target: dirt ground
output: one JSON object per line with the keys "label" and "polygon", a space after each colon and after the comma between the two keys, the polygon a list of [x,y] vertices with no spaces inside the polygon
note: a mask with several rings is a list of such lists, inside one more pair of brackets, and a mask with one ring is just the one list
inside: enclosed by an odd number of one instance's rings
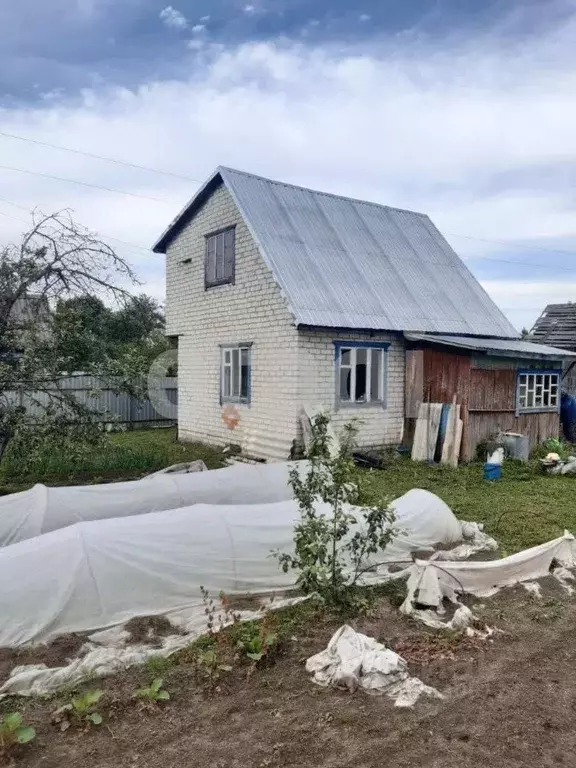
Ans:
{"label": "dirt ground", "polygon": [[473,606],[476,613],[505,632],[486,642],[426,631],[383,601],[371,616],[352,624],[402,653],[410,664],[410,671],[443,692],[445,700],[422,700],[411,710],[397,710],[387,698],[322,689],[311,683],[304,669],[304,659],[323,648],[339,622],[324,615],[297,628],[285,651],[270,665],[255,670],[241,664],[208,689],[185,661],[162,672],[171,700],[149,712],[142,711],[131,697],[136,685],[151,681],[152,670],[143,668],[89,684],[106,691],[99,708],[105,723],[86,732],[72,728],[62,734],[50,722],[50,713],[66,699],[3,701],[2,711],[21,709],[28,724],[36,726],[38,738],[17,755],[19,766],[53,768],[64,766],[174,768],[265,768],[296,767],[414,768],[458,768],[503,765],[509,768],[576,766],[576,638],[576,598],[570,598],[554,583],[547,583],[540,601],[519,587]]}

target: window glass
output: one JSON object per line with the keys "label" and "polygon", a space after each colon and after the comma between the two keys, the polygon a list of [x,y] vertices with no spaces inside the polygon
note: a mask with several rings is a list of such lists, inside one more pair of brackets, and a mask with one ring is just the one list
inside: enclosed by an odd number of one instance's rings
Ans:
{"label": "window glass", "polygon": [[361,404],[375,402],[384,402],[384,349],[376,347],[364,346],[358,346],[353,348],[341,347],[337,359],[338,366],[337,375],[337,394],[339,402],[356,403]]}
{"label": "window glass", "polygon": [[251,347],[231,347],[222,349],[221,392],[221,399],[236,402],[249,402],[250,398]]}

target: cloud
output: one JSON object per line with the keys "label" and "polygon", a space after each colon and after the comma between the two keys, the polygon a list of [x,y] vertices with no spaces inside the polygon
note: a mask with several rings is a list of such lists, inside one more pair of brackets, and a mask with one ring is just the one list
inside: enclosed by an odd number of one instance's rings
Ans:
{"label": "cloud", "polygon": [[210,16],[209,15],[205,15],[200,18],[200,22],[202,22],[204,23],[209,21],[210,20]]}
{"label": "cloud", "polygon": [[197,34],[203,32],[206,28],[207,27],[203,24],[197,24],[192,27],[191,30],[194,34]]}
{"label": "cloud", "polygon": [[72,206],[80,220],[105,235],[131,243],[117,248],[133,259],[146,286],[161,294],[163,259],[144,252],[218,163],[290,182],[428,213],[518,326],[530,325],[547,301],[576,298],[576,227],[573,180],[576,169],[576,50],[567,43],[576,34],[576,14],[536,36],[515,39],[512,57],[510,39],[497,30],[464,40],[447,38],[438,46],[417,38],[400,42],[387,38],[362,48],[272,41],[225,48],[207,43],[185,50],[187,78],[149,81],[133,89],[110,86],[86,91],[72,101],[58,94],[39,107],[1,110],[2,130],[188,176],[189,181],[83,157],[0,137],[0,164],[76,179],[162,199],[158,202],[0,170],[0,217],[4,238],[18,233],[24,225],[4,215],[26,218],[25,212],[3,201],[50,210]]}
{"label": "cloud", "polygon": [[245,5],[243,9],[244,13],[249,14],[251,14],[255,13],[256,9],[254,5],[248,4],[246,5]]}
{"label": "cloud", "polygon": [[182,13],[171,6],[167,6],[160,12],[159,17],[167,27],[181,29],[186,28],[188,22],[186,18]]}
{"label": "cloud", "polygon": [[360,14],[359,19],[360,22],[366,22],[370,21],[371,17],[369,14],[362,13],[364,14]]}

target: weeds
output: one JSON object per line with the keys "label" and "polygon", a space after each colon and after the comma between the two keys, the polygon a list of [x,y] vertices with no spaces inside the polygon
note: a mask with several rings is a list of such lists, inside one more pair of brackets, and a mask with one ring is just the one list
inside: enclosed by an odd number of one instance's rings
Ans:
{"label": "weeds", "polygon": [[175,663],[174,657],[152,656],[147,660],[145,665],[148,672],[153,679],[160,677],[163,677],[171,670]]}
{"label": "weeds", "polygon": [[13,712],[0,716],[0,757],[9,758],[17,747],[28,743],[35,739],[36,735],[36,731],[33,727],[25,725],[21,712]]}
{"label": "weeds", "polygon": [[198,652],[195,659],[196,665],[198,670],[211,686],[216,684],[221,677],[223,672],[227,673],[233,670],[233,666],[222,662],[216,650],[210,649]]}
{"label": "weeds", "polygon": [[160,702],[170,700],[170,693],[162,687],[164,682],[162,678],[156,678],[151,682],[149,686],[145,686],[138,689],[134,692],[134,697],[141,699],[148,704],[156,704]]}
{"label": "weeds", "polygon": [[53,713],[52,718],[53,723],[59,725],[61,731],[65,731],[73,724],[79,727],[88,728],[93,725],[100,725],[103,721],[102,715],[96,710],[96,706],[103,695],[103,690],[92,690],[74,698],[67,704],[59,708]]}

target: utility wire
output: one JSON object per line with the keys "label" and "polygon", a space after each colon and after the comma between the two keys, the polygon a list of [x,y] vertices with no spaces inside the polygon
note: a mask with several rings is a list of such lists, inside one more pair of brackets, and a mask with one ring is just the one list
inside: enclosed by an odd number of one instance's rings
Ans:
{"label": "utility wire", "polygon": [[[151,248],[128,242],[112,236],[101,234],[100,236],[108,240],[112,240],[125,246],[145,252],[149,255],[151,255]],[[0,201],[13,206],[30,214],[34,212],[30,209],[0,196]],[[0,214],[9,217],[26,224],[30,224],[23,219],[15,217],[10,214],[0,211]]]}
{"label": "utility wire", "polygon": [[119,194],[166,204],[172,206],[177,204],[171,201],[131,192],[126,191],[72,179],[57,176],[15,167],[0,165],[0,170],[6,170],[36,176],[68,183],[75,184]]}
{"label": "utility wire", "polygon": [[23,141],[50,148],[104,161],[159,174],[183,180],[199,183],[203,182],[188,176],[137,164],[122,160],[80,150],[27,137],[0,131],[0,136],[7,138]]}

